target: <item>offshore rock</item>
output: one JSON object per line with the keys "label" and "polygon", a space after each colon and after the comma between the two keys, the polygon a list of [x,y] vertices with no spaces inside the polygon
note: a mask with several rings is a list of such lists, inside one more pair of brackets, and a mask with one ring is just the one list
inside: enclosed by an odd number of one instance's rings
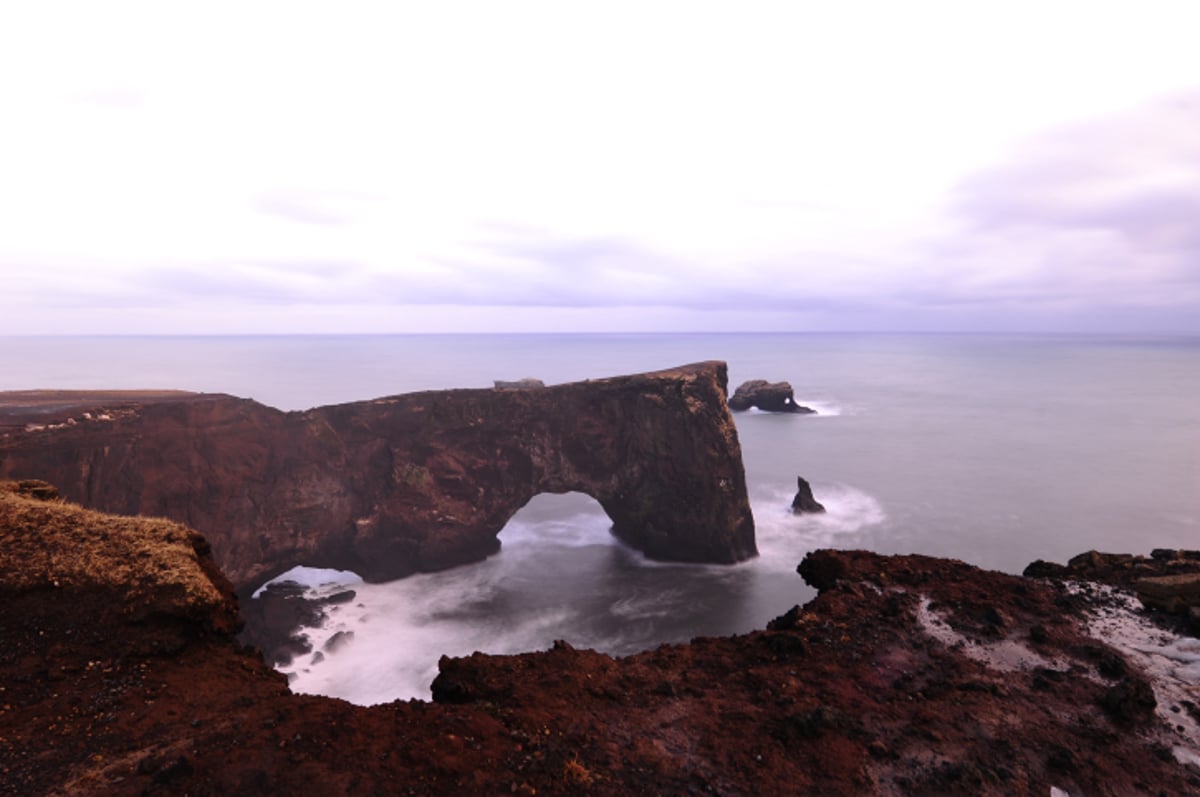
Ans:
{"label": "offshore rock", "polygon": [[[188,524],[207,535],[222,571],[243,591],[299,564],[353,570],[368,580],[380,581],[475,561],[497,551],[503,525],[536,494],[578,491],[596,498],[613,522],[613,534],[655,559],[732,564],[757,554],[737,432],[726,405],[727,374],[724,362],[705,362],[657,372],[530,389],[430,391],[287,413],[245,399],[213,394],[153,394],[143,401],[134,394],[55,394],[53,407],[40,413],[33,393],[10,399],[16,420],[0,438],[0,477],[37,478],[54,483],[67,499],[108,512],[162,516]],[[5,394],[0,394],[0,422],[4,421]]]}
{"label": "offshore rock", "polygon": [[815,410],[796,404],[792,388],[789,382],[769,383],[764,380],[750,380],[739,386],[729,401],[730,408],[735,411],[743,411],[755,407],[764,411],[789,413],[814,414]]}
{"label": "offshore rock", "polygon": [[803,477],[797,476],[797,492],[791,505],[791,511],[795,514],[824,513],[827,509],[814,498],[810,484]]}

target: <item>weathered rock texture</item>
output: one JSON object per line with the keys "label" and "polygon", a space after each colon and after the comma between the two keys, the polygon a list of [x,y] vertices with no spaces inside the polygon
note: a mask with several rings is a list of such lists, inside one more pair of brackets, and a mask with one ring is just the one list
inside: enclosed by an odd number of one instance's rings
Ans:
{"label": "weathered rock texture", "polygon": [[545,652],[442,660],[434,691],[439,703],[399,702],[371,707],[288,693],[284,678],[234,642],[229,626],[237,605],[194,532],[169,522],[108,516],[34,498],[28,490],[0,484],[0,793],[25,795],[502,794],[574,795],[691,794],[898,797],[905,795],[1050,795],[1053,789],[1090,797],[1200,793],[1200,769],[1176,760],[1178,746],[1194,749],[1197,740],[1171,726],[1195,728],[1193,704],[1147,708],[1154,696],[1137,667],[1083,629],[1078,601],[1061,584],[1038,582],[926,557],[823,551],[810,555],[801,571],[821,592],[816,599],[775,619],[766,631],[671,646],[620,659],[559,643]]}
{"label": "weathered rock texture", "polygon": [[1194,609],[1200,606],[1200,573],[1146,577],[1135,582],[1135,588],[1139,598],[1147,607],[1171,613],[1191,615]]}
{"label": "weathered rock texture", "polygon": [[1155,549],[1149,557],[1125,553],[1107,553],[1091,550],[1072,557],[1066,565],[1040,560],[1035,561],[1025,568],[1023,575],[1034,578],[1048,578],[1077,579],[1109,584],[1135,590],[1138,582],[1144,578],[1200,573],[1200,551]]}
{"label": "weathered rock texture", "polygon": [[750,380],[739,386],[729,401],[730,409],[737,411],[743,411],[755,407],[764,411],[790,413],[813,414],[815,410],[796,404],[792,387],[789,382],[769,383],[764,380]]}
{"label": "weathered rock texture", "polygon": [[597,499],[612,520],[614,535],[656,559],[732,563],[757,553],[737,433],[725,403],[727,380],[725,363],[706,362],[663,371],[527,390],[454,390],[417,393],[285,414],[250,400],[221,395],[154,396],[155,400],[91,401],[88,394],[58,395],[61,406],[29,423],[29,393],[20,402],[23,423],[0,436],[0,476],[53,481],[68,499],[108,512],[169,517],[202,531],[211,542],[218,565],[239,588],[251,587],[297,564],[352,569],[371,581],[475,561],[498,549],[498,532],[536,493],[580,491]]}

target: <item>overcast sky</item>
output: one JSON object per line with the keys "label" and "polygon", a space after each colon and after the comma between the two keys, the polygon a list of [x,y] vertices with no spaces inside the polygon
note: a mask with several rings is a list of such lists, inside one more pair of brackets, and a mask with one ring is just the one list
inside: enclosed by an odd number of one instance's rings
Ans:
{"label": "overcast sky", "polygon": [[1200,332],[1200,6],[1194,2],[694,2],[280,3],[39,3],[6,3],[0,15],[0,333],[223,333],[610,330],[969,330]]}

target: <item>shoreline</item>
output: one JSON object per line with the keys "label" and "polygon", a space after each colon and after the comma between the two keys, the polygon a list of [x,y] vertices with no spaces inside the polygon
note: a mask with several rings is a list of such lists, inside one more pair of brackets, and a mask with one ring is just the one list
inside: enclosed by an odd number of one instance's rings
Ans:
{"label": "shoreline", "polygon": [[[616,659],[559,642],[544,652],[442,659],[432,704],[413,700],[360,708],[334,699],[292,694],[256,651],[237,646],[229,620],[239,610],[230,584],[214,569],[203,538],[172,523],[99,514],[60,502],[47,484],[25,482],[0,489],[0,586],[9,608],[0,619],[0,784],[27,793],[161,794],[191,792],[352,794],[365,792],[570,794],[687,793],[894,795],[915,793],[1076,794],[1184,793],[1200,788],[1194,731],[1170,720],[1181,712],[1196,720],[1195,707],[1158,691],[1139,663],[1089,630],[1087,619],[1107,599],[1068,587],[1073,579],[1037,579],[984,571],[953,560],[828,550],[810,553],[798,570],[820,594],[749,635],[707,638]],[[125,556],[116,546],[136,529],[151,541],[128,571],[106,577],[85,567],[97,557]],[[1010,650],[1014,645],[1038,658],[989,660],[978,649]]]}

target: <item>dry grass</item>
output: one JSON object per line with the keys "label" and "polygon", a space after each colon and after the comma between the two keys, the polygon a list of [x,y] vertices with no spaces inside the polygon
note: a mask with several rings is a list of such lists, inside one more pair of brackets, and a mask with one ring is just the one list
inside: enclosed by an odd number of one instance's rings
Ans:
{"label": "dry grass", "polygon": [[574,756],[564,763],[563,772],[564,781],[568,784],[575,786],[585,786],[593,784],[596,779],[596,775],[579,760],[578,756]]}
{"label": "dry grass", "polygon": [[135,618],[158,613],[195,618],[210,618],[227,613],[228,599],[210,577],[196,550],[206,545],[197,531],[165,519],[107,515],[58,500],[33,497],[30,493],[53,494],[48,486],[30,482],[0,482],[0,591],[20,593],[38,589],[54,589],[89,593],[111,591],[121,596],[122,610]]}

